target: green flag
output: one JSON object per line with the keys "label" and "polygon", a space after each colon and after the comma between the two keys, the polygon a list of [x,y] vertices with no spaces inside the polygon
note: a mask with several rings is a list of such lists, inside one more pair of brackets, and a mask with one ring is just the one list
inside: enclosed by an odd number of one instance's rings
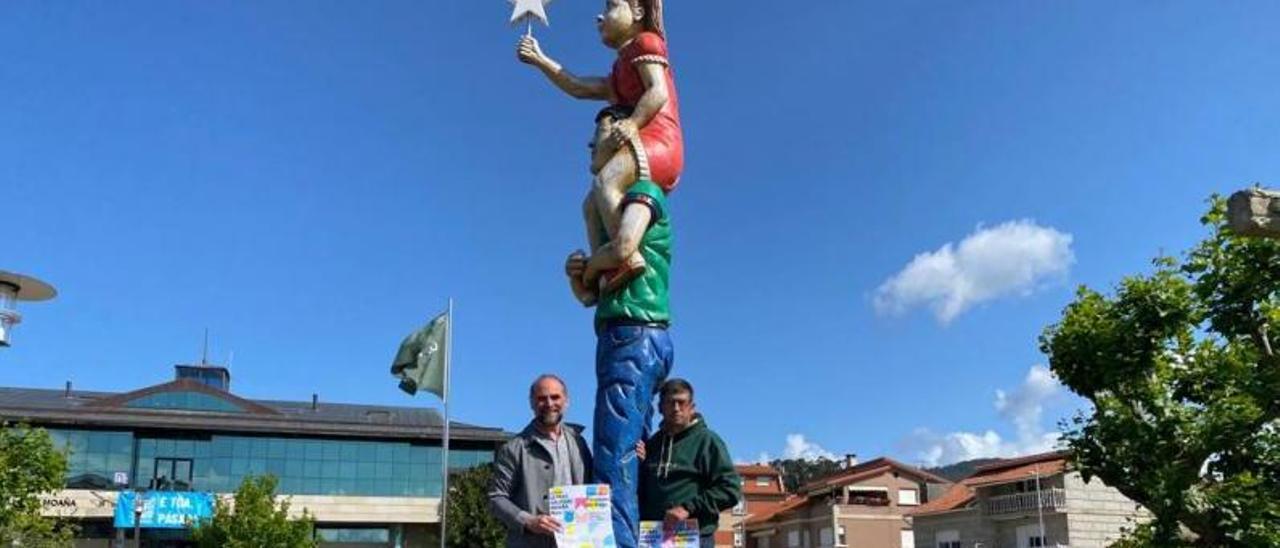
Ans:
{"label": "green flag", "polygon": [[401,344],[391,367],[391,373],[400,379],[400,388],[413,396],[420,390],[428,391],[442,398],[445,398],[444,379],[448,349],[447,344],[447,333],[449,321],[447,313],[441,313],[422,328],[409,335]]}

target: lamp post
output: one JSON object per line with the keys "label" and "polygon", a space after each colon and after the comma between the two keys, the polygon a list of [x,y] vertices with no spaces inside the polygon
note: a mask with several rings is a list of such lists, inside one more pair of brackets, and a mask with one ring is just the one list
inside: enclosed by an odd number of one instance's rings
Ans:
{"label": "lamp post", "polygon": [[134,513],[134,528],[135,548],[142,548],[141,529],[141,521],[144,510],[144,496],[145,492],[141,489],[136,489],[135,494],[133,511]]}
{"label": "lamp post", "polygon": [[1038,517],[1040,537],[1042,546],[1048,546],[1045,528],[1043,513],[1043,496],[1041,490],[1041,478],[1039,469],[1037,464],[1034,469],[1036,485],[1036,494]]}
{"label": "lamp post", "polygon": [[32,277],[16,273],[0,270],[0,347],[10,347],[9,333],[13,327],[21,322],[22,316],[17,310],[17,302],[22,301],[42,301],[50,299],[56,295],[56,291],[51,285]]}

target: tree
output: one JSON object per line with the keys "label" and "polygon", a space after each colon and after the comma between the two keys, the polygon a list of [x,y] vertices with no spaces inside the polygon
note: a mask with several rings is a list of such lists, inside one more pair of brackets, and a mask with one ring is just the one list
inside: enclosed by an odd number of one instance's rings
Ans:
{"label": "tree", "polygon": [[451,474],[450,479],[450,491],[448,499],[448,520],[447,541],[448,545],[457,548],[475,548],[486,547],[499,548],[504,545],[506,531],[502,524],[489,513],[487,490],[492,477],[492,464],[487,464]]}
{"label": "tree", "polygon": [[233,505],[222,499],[216,500],[213,518],[198,522],[192,530],[192,540],[201,548],[314,548],[317,544],[314,535],[314,519],[305,512],[299,520],[289,518],[290,502],[286,500],[277,501],[275,497],[277,482],[276,477],[268,476],[246,477],[235,492]]}
{"label": "tree", "polygon": [[1202,222],[1212,233],[1180,259],[1156,258],[1152,272],[1126,277],[1110,297],[1082,286],[1058,323],[1045,329],[1040,342],[1055,374],[1073,391],[1093,402],[1092,412],[1079,414],[1066,426],[1065,438],[1084,477],[1097,477],[1154,513],[1154,521],[1135,530],[1124,546],[1280,546],[1280,360],[1275,353],[1280,347],[1280,241],[1245,238],[1228,230],[1224,200],[1215,196]]}
{"label": "tree", "polygon": [[819,457],[811,460],[802,458],[790,459],[779,459],[769,462],[770,466],[777,470],[782,474],[784,486],[788,493],[794,493],[802,486],[817,479],[831,475],[841,470],[841,463],[824,457]]}
{"label": "tree", "polygon": [[64,486],[67,470],[67,457],[56,448],[47,431],[22,425],[14,426],[0,422],[0,545],[14,545],[34,547],[55,547],[70,546],[74,528],[65,522],[42,516],[39,495],[55,492]]}

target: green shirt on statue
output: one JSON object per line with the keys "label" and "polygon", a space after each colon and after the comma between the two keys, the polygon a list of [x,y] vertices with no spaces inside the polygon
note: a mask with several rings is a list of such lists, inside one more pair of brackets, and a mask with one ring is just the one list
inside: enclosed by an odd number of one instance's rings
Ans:
{"label": "green shirt on statue", "polygon": [[602,295],[598,303],[595,316],[597,324],[617,319],[624,319],[642,322],[670,322],[670,315],[668,293],[672,235],[665,194],[653,181],[642,180],[631,186],[622,202],[622,208],[634,203],[647,205],[652,213],[650,224],[639,244],[639,250],[646,262],[645,272],[625,287],[610,294]]}

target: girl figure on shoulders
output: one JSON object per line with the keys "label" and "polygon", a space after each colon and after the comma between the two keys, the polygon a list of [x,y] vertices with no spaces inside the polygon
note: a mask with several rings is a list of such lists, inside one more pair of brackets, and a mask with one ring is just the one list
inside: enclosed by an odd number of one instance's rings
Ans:
{"label": "girl figure on shoulders", "polygon": [[[613,123],[610,137],[604,143],[607,162],[594,173],[593,182],[583,205],[589,246],[593,252],[614,238],[621,215],[619,206],[628,189],[639,180],[653,181],[669,195],[677,185],[683,168],[683,142],[676,89],[668,55],[662,19],[662,0],[605,0],[604,12],[597,17],[597,26],[603,43],[618,53],[608,77],[582,77],[574,75],[542,51],[536,39],[526,34],[518,44],[518,59],[539,69],[558,88],[574,98],[605,101],[631,110],[631,115]],[[620,289],[645,271],[645,261],[639,253],[633,253],[614,271],[605,273],[598,279],[583,280],[589,288],[599,286],[604,294]]]}

